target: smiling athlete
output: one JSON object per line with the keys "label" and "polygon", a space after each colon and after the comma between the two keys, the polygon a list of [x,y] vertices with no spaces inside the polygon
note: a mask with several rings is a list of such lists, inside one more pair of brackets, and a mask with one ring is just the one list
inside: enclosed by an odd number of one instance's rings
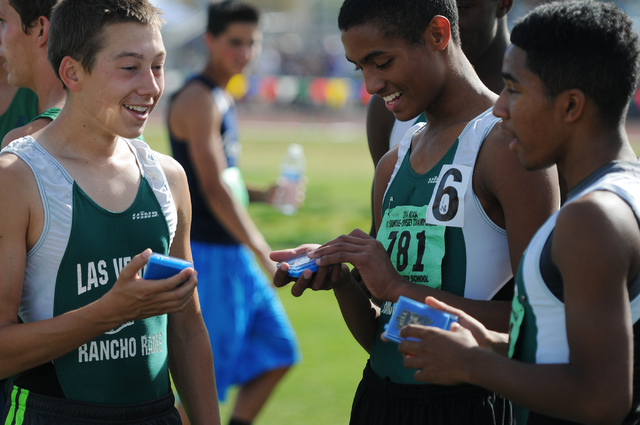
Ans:
{"label": "smiling athlete", "polygon": [[192,260],[189,246],[190,202],[185,173],[172,158],[154,152],[138,139],[163,92],[165,51],[157,11],[147,0],[61,0],[53,10],[48,40],[48,58],[68,97],[59,117],[37,134],[12,141],[0,156],[0,204],[0,265],[4,271],[0,280],[0,377],[15,376],[4,423],[38,424],[43,423],[73,424],[96,423],[181,424],[180,417],[174,406],[169,371],[193,422],[218,424],[219,418],[211,351],[199,308],[196,273],[191,267],[166,280],[143,280],[139,275],[152,251]]}
{"label": "smiling athlete", "polygon": [[[322,267],[313,278],[308,271],[291,287],[296,296],[309,287],[313,289],[333,288],[344,317],[355,339],[371,354],[352,406],[351,424],[483,424],[510,423],[510,406],[492,392],[468,384],[450,388],[416,382],[411,371],[404,368],[397,344],[380,339],[400,295],[422,302],[427,295],[438,296],[460,307],[472,310],[483,322],[507,330],[510,305],[495,296],[512,279],[526,245],[538,227],[558,208],[559,192],[555,175],[550,170],[530,172],[523,169],[508,148],[508,139],[498,130],[492,108],[497,96],[482,83],[460,47],[455,0],[419,1],[345,0],[338,19],[347,58],[362,72],[368,92],[387,99],[387,108],[403,121],[424,112],[427,120],[406,134],[398,146],[387,153],[376,167],[374,199],[377,240],[357,229],[308,253]],[[333,275],[327,276],[328,265],[350,262],[357,271],[367,292],[341,267],[333,267]],[[271,254],[279,262],[309,250],[309,246]],[[290,282],[283,265],[275,276],[277,287]]]}

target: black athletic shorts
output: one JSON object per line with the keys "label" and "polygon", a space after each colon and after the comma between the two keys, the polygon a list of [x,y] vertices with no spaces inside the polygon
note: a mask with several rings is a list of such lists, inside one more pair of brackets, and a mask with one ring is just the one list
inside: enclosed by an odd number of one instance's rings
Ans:
{"label": "black athletic shorts", "polygon": [[363,377],[357,389],[352,408],[350,425],[386,425],[393,424],[414,425],[509,425],[514,423],[511,403],[493,393],[481,388],[469,385],[443,386],[427,384],[419,385],[397,384],[377,376],[368,363],[363,371]]}
{"label": "black athletic shorts", "polygon": [[149,402],[127,406],[84,403],[53,397],[43,396],[18,387],[14,386],[10,394],[10,403],[7,403],[4,414],[3,425],[41,425],[45,424],[74,425],[113,425],[117,424],[156,425],[181,425],[181,420],[178,412],[174,406],[174,397],[172,393],[160,399]]}

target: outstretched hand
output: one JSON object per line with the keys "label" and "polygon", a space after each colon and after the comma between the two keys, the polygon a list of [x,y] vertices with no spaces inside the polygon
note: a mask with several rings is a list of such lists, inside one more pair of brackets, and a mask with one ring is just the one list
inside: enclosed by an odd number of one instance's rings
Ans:
{"label": "outstretched hand", "polygon": [[342,264],[338,267],[332,267],[332,265],[320,266],[315,273],[310,270],[304,270],[301,276],[297,279],[288,275],[289,267],[288,260],[304,254],[308,254],[314,251],[320,245],[314,244],[303,244],[296,248],[271,252],[270,257],[273,261],[282,262],[275,274],[273,283],[277,287],[281,287],[285,286],[291,282],[296,282],[292,285],[291,292],[293,296],[298,297],[302,295],[306,289],[310,289],[314,291],[326,290],[330,290],[347,283],[350,278],[349,270],[347,266]]}
{"label": "outstretched hand", "polygon": [[152,251],[148,249],[134,257],[121,271],[117,280],[112,289],[102,297],[101,302],[108,306],[107,311],[112,313],[114,321],[122,323],[132,320],[138,320],[154,316],[183,311],[192,300],[193,293],[197,285],[197,274],[194,269],[190,267],[167,279],[151,280],[146,280],[140,277],[140,271],[147,263]]}

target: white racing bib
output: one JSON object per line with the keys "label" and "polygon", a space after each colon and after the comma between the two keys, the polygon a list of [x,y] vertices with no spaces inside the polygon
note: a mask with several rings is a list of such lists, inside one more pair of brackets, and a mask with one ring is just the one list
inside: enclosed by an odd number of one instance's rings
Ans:
{"label": "white racing bib", "polygon": [[426,212],[426,224],[439,225],[460,228],[464,226],[465,206],[465,195],[471,184],[472,174],[472,168],[468,166],[455,164],[451,165],[444,165],[437,180],[436,187]]}

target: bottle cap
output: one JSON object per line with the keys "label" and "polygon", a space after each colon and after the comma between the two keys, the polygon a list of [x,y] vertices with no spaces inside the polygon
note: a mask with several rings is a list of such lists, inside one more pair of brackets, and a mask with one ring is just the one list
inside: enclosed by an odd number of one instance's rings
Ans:
{"label": "bottle cap", "polygon": [[288,146],[288,154],[298,156],[303,154],[304,150],[302,145],[295,143],[293,143]]}

